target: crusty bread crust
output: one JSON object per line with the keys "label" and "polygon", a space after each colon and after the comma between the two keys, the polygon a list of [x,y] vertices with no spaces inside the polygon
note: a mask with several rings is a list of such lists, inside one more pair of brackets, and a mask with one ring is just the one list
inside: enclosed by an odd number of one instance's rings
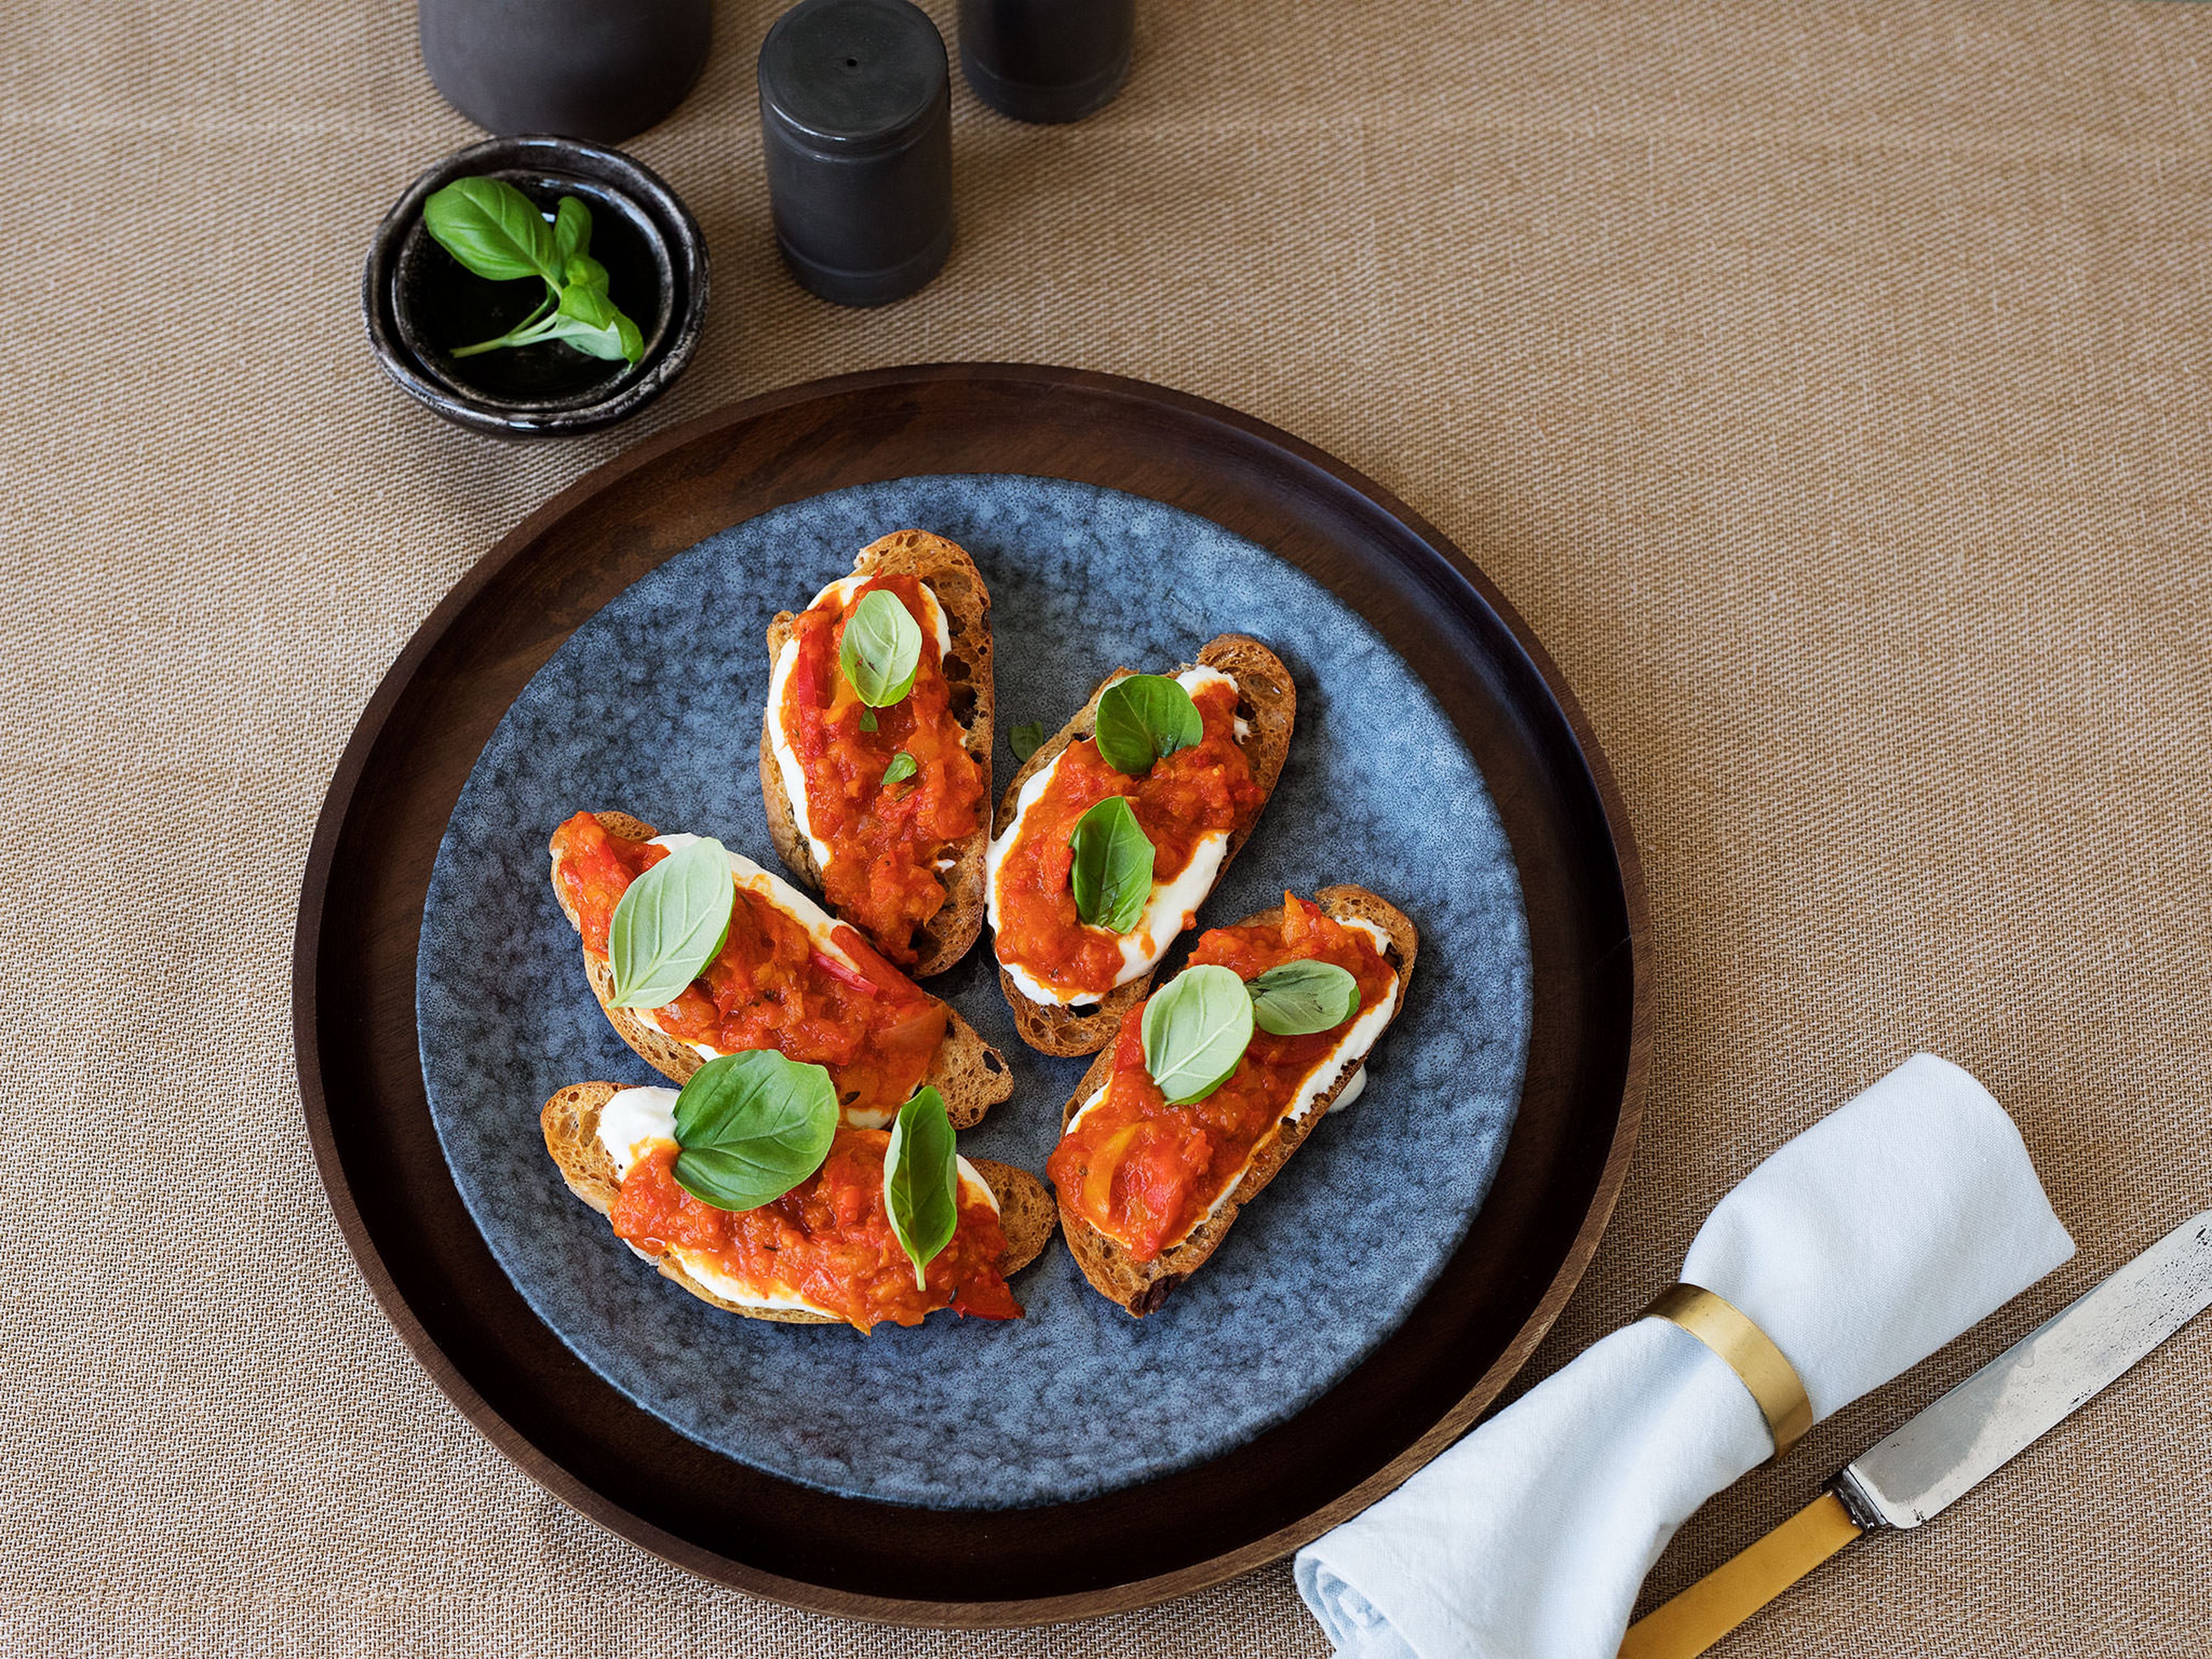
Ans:
{"label": "crusty bread crust", "polygon": [[[1252,1162],[1227,1202],[1182,1243],[1151,1261],[1140,1261],[1060,1202],[1060,1218],[1072,1255],[1092,1286],[1139,1318],[1158,1307],[1172,1290],[1207,1260],[1218,1246],[1241,1208],[1262,1190],[1319,1123],[1364,1060],[1364,1054],[1344,1069],[1321,1099],[1296,1122],[1279,1125],[1258,1143]],[[1388,902],[1357,885],[1339,885],[1321,890],[1315,897],[1324,912],[1339,921],[1354,917],[1375,922],[1391,940],[1385,956],[1399,978],[1399,998],[1390,1024],[1401,1013],[1418,952],[1419,935],[1411,920]],[[1099,1055],[1063,1109],[1063,1131],[1076,1112],[1110,1080],[1114,1059],[1110,1050]],[[1248,926],[1280,921],[1280,905],[1235,925]]]}
{"label": "crusty bread crust", "polygon": [[[1235,680],[1240,691],[1238,712],[1251,727],[1243,744],[1255,782],[1271,797],[1286,759],[1296,717],[1297,694],[1290,672],[1269,648],[1249,636],[1223,634],[1200,648],[1195,665],[1216,668]],[[1000,983],[1024,1042],[1048,1054],[1072,1056],[1097,1052],[1110,1042],[1127,1011],[1150,993],[1152,971],[1115,988],[1087,1012],[1036,1003],[1023,994],[1003,967],[999,968]],[[1115,682],[1135,672],[1120,667],[1102,681],[1083,708],[1036,751],[1016,775],[1002,797],[993,826],[993,836],[1002,836],[1012,823],[1021,787],[1073,743],[1093,736],[1099,699]],[[1230,836],[1222,866],[1224,872],[1249,838],[1261,815],[1255,812],[1253,821]]]}
{"label": "crusty bread crust", "polygon": [[[614,1164],[597,1134],[603,1106],[624,1085],[597,1081],[568,1085],[550,1097],[541,1110],[541,1127],[548,1150],[570,1189],[595,1211],[608,1216],[620,1186]],[[1042,1182],[1028,1172],[989,1160],[969,1160],[997,1198],[1009,1250],[1002,1270],[1008,1278],[1034,1261],[1051,1236],[1055,1219],[1052,1200]],[[763,1309],[741,1305],[722,1297],[689,1275],[672,1255],[665,1252],[650,1258],[659,1273],[704,1301],[744,1316],[777,1322],[835,1325],[847,1322],[801,1310]]]}
{"label": "crusty bread crust", "polygon": [[[991,1107],[1011,1096],[1014,1079],[1006,1060],[955,1010],[947,1006],[948,1030],[921,1082],[939,1088],[955,1129],[974,1127]],[[607,1018],[622,1039],[655,1070],[681,1085],[705,1063],[694,1048],[611,1002],[613,985],[611,961],[580,946],[587,981]],[[658,832],[651,826],[622,811],[597,811],[593,815],[611,835],[633,841],[651,840]],[[558,855],[553,855],[553,888],[563,914],[581,933],[579,920],[558,878]]]}
{"label": "crusty bread crust", "polygon": [[[994,710],[993,650],[988,592],[969,554],[951,541],[915,528],[889,533],[862,550],[854,561],[854,573],[866,575],[913,574],[928,585],[945,611],[952,648],[944,662],[954,714],[965,732],[964,745],[979,767],[984,801],[990,799]],[[984,860],[989,837],[988,823],[953,848],[954,866],[945,876],[946,902],[912,940],[919,958],[909,972],[920,979],[951,969],[975,943],[984,921]],[[823,874],[797,823],[770,738],[775,709],[764,709],[759,753],[759,770],[770,836],[783,863],[805,885],[821,894]],[[771,665],[790,637],[796,615],[784,611],[775,617],[765,636]]]}

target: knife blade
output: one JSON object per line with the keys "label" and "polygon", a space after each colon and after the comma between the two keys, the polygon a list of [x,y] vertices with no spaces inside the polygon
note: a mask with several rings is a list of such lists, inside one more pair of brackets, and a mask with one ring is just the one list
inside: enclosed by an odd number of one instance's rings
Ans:
{"label": "knife blade", "polygon": [[1910,1528],[1923,1524],[2109,1385],[2212,1302],[2212,1210],[2186,1222],[1847,1465],[1833,1483],[1838,1495],[1861,1526]]}
{"label": "knife blade", "polygon": [[2189,1219],[1844,1467],[1815,1502],[1736,1557],[1630,1627],[1620,1651],[1624,1659],[1694,1659],[1823,1561],[1870,1530],[1918,1528],[2117,1380],[2212,1302],[2212,1209]]}

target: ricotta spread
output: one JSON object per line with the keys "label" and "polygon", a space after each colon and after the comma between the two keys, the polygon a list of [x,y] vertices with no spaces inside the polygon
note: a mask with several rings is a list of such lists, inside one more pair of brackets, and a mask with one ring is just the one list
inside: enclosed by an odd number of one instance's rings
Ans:
{"label": "ricotta spread", "polygon": [[[1135,926],[1119,939],[1122,961],[1114,983],[1118,988],[1154,969],[1178,935],[1194,925],[1198,908],[1211,892],[1227,854],[1227,832],[1212,832],[1200,837],[1185,867],[1169,881],[1157,882]],[[1057,755],[1052,763],[1027,780],[1017,798],[1014,815],[1004,836],[992,840],[986,854],[987,917],[995,932],[1000,927],[1000,872],[1006,854],[1020,836],[1026,818],[1048,789],[1061,758]],[[1040,981],[1018,964],[1000,962],[1010,981],[1031,1001],[1048,1006],[1097,1005],[1103,997],[1085,993],[1063,993]],[[1192,694],[1210,684],[1235,684],[1231,677],[1213,668],[1200,665],[1175,677]],[[1249,723],[1238,719],[1236,732],[1240,742],[1249,734]]]}

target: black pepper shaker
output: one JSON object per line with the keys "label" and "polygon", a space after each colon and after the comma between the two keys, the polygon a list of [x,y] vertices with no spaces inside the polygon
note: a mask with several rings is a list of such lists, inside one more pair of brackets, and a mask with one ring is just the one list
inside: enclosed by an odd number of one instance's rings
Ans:
{"label": "black pepper shaker", "polygon": [[942,38],[928,17],[908,0],[802,0],[770,27],[757,64],[759,102],[773,216],[781,252],[797,279],[814,294],[841,305],[872,307],[901,298],[927,284],[947,258],[953,232],[948,59]]}
{"label": "black pepper shaker", "polygon": [[995,110],[1024,122],[1047,124],[1075,121],[1106,105],[1119,92],[1129,72],[1134,32],[1134,0],[960,0],[959,28],[963,71],[975,96]]}

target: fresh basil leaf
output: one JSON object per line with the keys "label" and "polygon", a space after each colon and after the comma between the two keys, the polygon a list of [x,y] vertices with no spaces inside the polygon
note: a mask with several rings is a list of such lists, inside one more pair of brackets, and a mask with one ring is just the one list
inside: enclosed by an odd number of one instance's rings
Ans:
{"label": "fresh basil leaf", "polygon": [[1251,1040],[1254,1030],[1254,1001],[1234,971],[1217,964],[1188,968],[1146,1002],[1140,1029],[1147,1072],[1170,1103],[1188,1103],[1209,1095],[1232,1074]]}
{"label": "fresh basil leaf", "polygon": [[922,644],[921,628],[898,595],[882,588],[873,588],[865,593],[846,622],[839,653],[840,667],[864,703],[878,708],[893,706],[908,693],[918,672]]}
{"label": "fresh basil leaf", "polygon": [[754,1209],[783,1196],[821,1167],[830,1150],[840,1117],[835,1089],[824,1067],[798,1063],[773,1050],[750,1050],[710,1060],[684,1085],[673,1109],[679,1150],[672,1171],[680,1186],[703,1202],[728,1212]]}
{"label": "fresh basil leaf", "polygon": [[912,756],[904,751],[898,751],[894,754],[883,775],[882,783],[887,786],[913,778],[918,771],[918,765]]}
{"label": "fresh basil leaf", "polygon": [[1027,722],[1013,727],[1009,733],[1010,746],[1018,762],[1025,763],[1042,747],[1046,735],[1042,722]]}
{"label": "fresh basil leaf", "polygon": [[622,356],[632,366],[638,364],[643,355],[643,343],[641,331],[633,319],[618,310],[615,313],[614,324]]}
{"label": "fresh basil leaf", "polygon": [[1200,742],[1203,735],[1203,720],[1187,690],[1175,678],[1156,675],[1131,675],[1115,682],[1100,696],[1094,737],[1100,755],[1115,769],[1131,776],[1143,776],[1158,759]]}
{"label": "fresh basil leaf", "polygon": [[679,995],[718,954],[727,931],[735,901],[735,888],[727,850],[716,840],[703,837],[680,848],[642,872],[625,890],[611,920],[607,945],[614,977],[613,1006],[641,1008],[664,1007]]}
{"label": "fresh basil leaf", "polygon": [[[562,340],[590,356],[610,361],[623,359],[629,355],[617,329],[622,319],[617,313],[614,325],[596,327],[580,319],[564,317],[557,319],[557,325],[545,331],[538,338]],[[575,290],[564,290],[565,295]]]}
{"label": "fresh basil leaf", "polygon": [[556,236],[538,207],[513,185],[495,178],[476,177],[457,180],[434,193],[423,205],[424,225],[433,238],[469,270],[490,280],[509,280],[536,276],[558,285],[563,267],[556,261]]}
{"label": "fresh basil leaf", "polygon": [[1127,799],[1116,794],[1097,803],[1079,817],[1071,835],[1071,888],[1080,921],[1116,933],[1126,933],[1136,926],[1152,891],[1155,849],[1142,830]]}
{"label": "fresh basil leaf", "polygon": [[609,289],[610,276],[603,264],[587,255],[580,253],[562,262],[565,281],[568,285],[591,289],[604,295]]}
{"label": "fresh basil leaf", "polygon": [[878,729],[878,720],[874,709],[864,705],[858,722],[860,730],[864,732],[876,732]]}
{"label": "fresh basil leaf", "polygon": [[574,319],[594,331],[609,331],[613,328],[617,310],[603,289],[573,282],[561,292],[558,307],[561,315]]}
{"label": "fresh basil leaf", "polygon": [[1328,1030],[1351,1018],[1359,1006],[1359,990],[1355,976],[1338,964],[1312,960],[1297,960],[1280,963],[1247,983],[1259,1028],[1274,1036],[1304,1036]]}
{"label": "fresh basil leaf", "polygon": [[948,1245],[957,1229],[959,1185],[955,1136],[944,1101],[936,1087],[926,1085],[902,1109],[893,1126],[885,1157],[884,1181],[886,1211],[892,1230],[915,1267],[918,1288],[926,1288],[926,1265]]}
{"label": "fresh basil leaf", "polygon": [[593,222],[588,205],[574,196],[562,196],[556,205],[554,226],[555,264],[565,270],[571,260],[588,253]]}

